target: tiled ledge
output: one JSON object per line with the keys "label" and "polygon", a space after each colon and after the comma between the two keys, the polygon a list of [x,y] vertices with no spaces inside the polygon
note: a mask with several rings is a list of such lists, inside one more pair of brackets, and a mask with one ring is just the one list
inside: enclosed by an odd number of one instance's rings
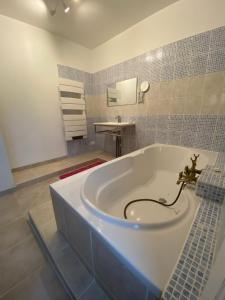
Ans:
{"label": "tiled ledge", "polygon": [[203,198],[190,233],[185,245],[181,256],[178,262],[174,272],[163,294],[162,300],[173,300],[177,299],[188,300],[197,300],[201,293],[208,279],[210,270],[212,266],[215,250],[217,226],[220,216],[221,203]]}
{"label": "tiled ledge", "polygon": [[225,153],[219,153],[215,164],[215,167],[223,171],[225,171]]}
{"label": "tiled ledge", "polygon": [[[185,243],[184,248],[173,273],[163,293],[162,300],[174,300],[178,299],[187,300],[197,300],[201,294],[207,282],[212,265],[216,250],[216,243],[218,236],[218,225],[221,215],[222,201],[225,199],[217,199],[217,193],[212,193],[210,199],[206,198],[202,198],[200,206],[186,243]],[[225,156],[223,153],[219,153],[214,167],[224,171],[225,161]],[[203,177],[208,180],[212,181],[212,176],[205,174]],[[208,192],[203,195],[208,196]],[[211,172],[211,168],[207,171]],[[211,197],[214,194],[214,198]]]}
{"label": "tiled ledge", "polygon": [[217,168],[211,166],[207,166],[206,169],[204,169],[199,177],[196,187],[196,195],[201,197],[205,199],[213,200],[217,201],[222,202],[225,197],[225,172]]}

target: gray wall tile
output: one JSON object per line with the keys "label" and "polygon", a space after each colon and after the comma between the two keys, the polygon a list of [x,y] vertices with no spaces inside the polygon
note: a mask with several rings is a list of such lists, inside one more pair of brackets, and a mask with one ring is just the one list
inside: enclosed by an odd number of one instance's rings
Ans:
{"label": "gray wall tile", "polygon": [[225,48],[225,26],[217,28],[213,30],[212,29],[211,35],[210,46],[210,50],[223,49]]}
{"label": "gray wall tile", "polygon": [[176,61],[175,64],[174,75],[174,79],[184,78],[185,77],[189,76],[190,62],[190,57],[188,56],[189,57],[185,57]]}
{"label": "gray wall tile", "polygon": [[85,221],[73,210],[68,206],[65,209],[65,216],[67,228],[68,236],[68,241],[74,250],[77,252],[84,262],[89,269],[92,270],[92,261],[91,248],[90,231],[89,227]]}
{"label": "gray wall tile", "polygon": [[103,290],[104,289],[100,289],[98,284],[94,281],[85,293],[81,296],[79,300],[110,300],[110,299],[107,295]]}
{"label": "gray wall tile", "polygon": [[55,213],[57,227],[60,232],[67,238],[68,238],[67,225],[66,227],[65,217],[64,204],[64,200],[54,191],[53,191],[50,186],[50,189],[52,200],[54,211],[54,215]]}
{"label": "gray wall tile", "polygon": [[201,74],[205,74],[206,73],[207,65],[208,54],[207,53],[205,54],[201,54],[191,57],[190,61],[189,76],[197,75]]}
{"label": "gray wall tile", "polygon": [[94,265],[95,271],[99,279],[104,282],[105,286],[114,297],[114,299],[119,300],[129,299],[130,300],[141,300],[145,299],[147,290],[145,286],[141,282],[134,274],[130,272],[125,264],[118,259],[112,251],[109,246],[94,234],[93,235],[93,247]]}
{"label": "gray wall tile", "polygon": [[171,64],[175,62],[177,49],[177,43],[172,43],[167,45],[162,48],[162,63],[165,64]]}
{"label": "gray wall tile", "polygon": [[73,292],[73,293],[77,298],[84,293],[87,288],[91,283],[93,279],[93,278],[85,267],[82,263],[74,254],[72,249],[68,247],[66,247],[61,251],[61,255],[57,257],[57,266],[64,275],[65,279],[65,280]]}
{"label": "gray wall tile", "polygon": [[225,70],[225,49],[220,49],[218,50],[217,50],[209,52],[209,55],[207,65],[207,73],[212,72],[220,71],[221,70]]}
{"label": "gray wall tile", "polygon": [[191,55],[195,56],[203,53],[208,53],[210,44],[210,40],[211,32],[209,31],[198,34],[192,37],[191,38]]}

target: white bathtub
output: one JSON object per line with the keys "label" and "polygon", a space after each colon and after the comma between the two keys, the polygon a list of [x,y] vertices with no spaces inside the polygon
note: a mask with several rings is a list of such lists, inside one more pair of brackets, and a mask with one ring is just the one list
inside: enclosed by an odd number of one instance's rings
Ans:
{"label": "white bathtub", "polygon": [[[200,170],[207,164],[214,164],[218,153],[201,150],[191,149],[183,147],[155,144],[91,169],[52,184],[51,188],[99,234],[120,256],[146,283],[150,288],[163,290],[176,264],[197,212],[201,199],[196,197],[193,189],[184,189],[176,207],[169,209],[150,203],[128,208],[128,220],[123,219],[123,210],[125,203],[135,198],[146,197],[156,198],[163,197],[170,201],[175,197],[179,188],[176,184],[178,174],[186,165],[191,163],[190,158],[192,154],[201,154],[197,165]],[[131,210],[135,210],[133,216]]]}
{"label": "white bathtub", "polygon": [[127,211],[127,221],[124,217],[124,208],[127,203],[132,200],[142,198],[149,198],[157,200],[161,198],[166,199],[168,203],[172,202],[176,197],[180,188],[176,183],[178,178],[179,172],[183,170],[186,165],[191,165],[190,157],[194,154],[200,154],[197,163],[197,168],[202,169],[213,160],[214,154],[210,152],[189,149],[182,147],[163,145],[153,145],[133,153],[127,156],[95,170],[88,175],[81,188],[81,197],[87,207],[94,213],[108,221],[118,223],[122,226],[147,227],[160,227],[172,225],[180,220],[193,209],[195,209],[197,203],[193,201],[194,193],[187,188],[183,190],[179,199],[175,205],[170,207],[165,207],[152,202],[140,202],[130,205]]}

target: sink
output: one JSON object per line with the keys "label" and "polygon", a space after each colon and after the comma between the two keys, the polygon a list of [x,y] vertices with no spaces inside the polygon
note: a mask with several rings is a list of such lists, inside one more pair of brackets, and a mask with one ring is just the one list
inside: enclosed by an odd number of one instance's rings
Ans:
{"label": "sink", "polygon": [[[97,123],[93,123],[95,129],[95,133],[98,134],[103,134],[113,136],[115,137],[116,147],[116,157],[117,157],[121,156],[122,150],[122,141],[121,141],[123,134],[124,129],[128,127],[135,126],[135,123],[129,122],[95,122]],[[102,127],[102,129],[98,129],[97,131],[97,127]],[[107,129],[104,127],[108,127]]]}
{"label": "sink", "polygon": [[135,123],[127,122],[98,122],[96,123],[92,123],[96,126],[106,126],[113,127],[117,126],[118,127],[122,127],[135,126]]}

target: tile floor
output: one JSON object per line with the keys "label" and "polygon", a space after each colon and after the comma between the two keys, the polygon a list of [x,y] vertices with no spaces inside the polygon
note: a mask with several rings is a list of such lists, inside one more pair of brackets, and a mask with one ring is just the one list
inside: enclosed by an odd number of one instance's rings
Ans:
{"label": "tile floor", "polygon": [[39,242],[45,250],[45,252],[55,267],[62,280],[63,280],[68,290],[73,296],[75,299],[84,300],[110,300],[99,284],[94,280],[93,276],[82,262],[79,257],[62,235],[57,230],[52,203],[49,201],[32,209],[29,213],[29,219],[35,234],[38,236]]}
{"label": "tile floor", "polygon": [[97,150],[98,151],[94,151],[90,152],[84,154],[71,157],[67,157],[54,161],[43,164],[38,165],[22,169],[15,170],[11,173],[13,173],[13,177],[16,185],[19,185],[31,180],[34,180],[40,177],[44,176],[53,175],[57,175],[58,172],[64,169],[70,168],[75,165],[98,157],[103,159],[108,160],[112,159],[112,155],[107,153],[102,152]]}
{"label": "tile floor", "polygon": [[[55,275],[50,268],[48,264],[45,260],[42,254],[27,222],[27,211],[40,204],[51,200],[49,190],[49,184],[57,180],[58,176],[55,176],[27,186],[22,187],[15,191],[7,194],[0,197],[0,299],[7,300],[15,300],[25,299],[34,300],[38,299],[47,300],[63,300],[68,298]],[[96,157],[96,153],[90,153],[75,159],[72,164],[76,164]],[[111,159],[107,154],[102,153],[99,157],[106,159]]]}

